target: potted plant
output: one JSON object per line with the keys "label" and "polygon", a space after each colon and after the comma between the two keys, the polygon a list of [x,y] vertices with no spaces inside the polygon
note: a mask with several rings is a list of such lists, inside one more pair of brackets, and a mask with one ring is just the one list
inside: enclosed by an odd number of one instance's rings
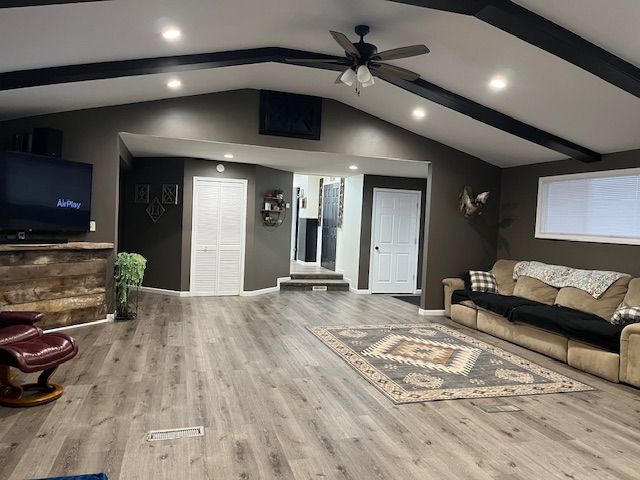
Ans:
{"label": "potted plant", "polygon": [[136,318],[137,314],[137,294],[135,308],[130,307],[130,288],[137,287],[142,284],[147,261],[143,256],[135,253],[130,253],[122,252],[117,254],[115,262],[116,313],[116,319],[125,320]]}

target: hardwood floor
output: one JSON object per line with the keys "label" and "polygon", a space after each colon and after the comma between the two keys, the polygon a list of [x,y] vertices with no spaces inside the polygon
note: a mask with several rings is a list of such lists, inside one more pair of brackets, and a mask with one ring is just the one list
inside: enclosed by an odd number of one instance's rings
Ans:
{"label": "hardwood floor", "polygon": [[[422,479],[540,480],[555,479],[637,480],[640,476],[640,391],[600,380],[542,356],[438,318],[419,317],[414,306],[387,296],[360,296],[347,293],[282,292],[256,297],[182,298],[145,294],[141,299],[141,316],[137,321],[80,328],[71,331],[80,345],[81,355],[61,368],[53,378],[65,385],[65,395],[54,404],[19,411],[0,407],[0,479],[20,479],[104,471],[113,479]],[[443,322],[598,388],[594,391],[498,399],[458,400],[396,406],[306,330],[304,325],[406,323]],[[148,443],[144,437],[147,430],[205,425],[205,437]],[[478,406],[510,403],[522,408],[522,412],[487,414]]]}

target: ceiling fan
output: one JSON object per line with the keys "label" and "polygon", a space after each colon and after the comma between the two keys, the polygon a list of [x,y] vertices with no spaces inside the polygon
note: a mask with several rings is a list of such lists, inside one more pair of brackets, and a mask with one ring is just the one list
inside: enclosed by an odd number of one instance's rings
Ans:
{"label": "ceiling fan", "polygon": [[364,37],[369,33],[370,29],[368,25],[359,25],[355,27],[355,32],[360,38],[359,42],[353,44],[344,33],[330,31],[331,36],[345,50],[345,57],[335,60],[305,59],[296,59],[295,63],[305,63],[310,65],[331,63],[348,66],[338,77],[335,83],[351,86],[356,82],[356,89],[359,93],[359,86],[365,88],[374,84],[374,77],[379,75],[392,76],[411,81],[417,80],[421,75],[403,68],[385,63],[382,61],[401,59],[426,54],[431,51],[424,45],[414,45],[378,52],[377,46],[364,41]]}

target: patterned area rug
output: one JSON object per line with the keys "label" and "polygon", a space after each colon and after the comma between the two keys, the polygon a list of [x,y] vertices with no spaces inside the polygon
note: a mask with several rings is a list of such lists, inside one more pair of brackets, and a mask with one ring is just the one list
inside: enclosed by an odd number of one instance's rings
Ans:
{"label": "patterned area rug", "polygon": [[397,324],[399,325],[307,327],[314,334],[396,404],[453,399],[498,397],[586,391],[593,388],[512,354],[439,324]]}

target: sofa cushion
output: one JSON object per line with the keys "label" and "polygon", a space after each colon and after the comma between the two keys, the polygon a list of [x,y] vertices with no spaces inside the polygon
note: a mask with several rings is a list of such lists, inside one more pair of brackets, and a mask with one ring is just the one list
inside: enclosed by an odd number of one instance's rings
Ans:
{"label": "sofa cushion", "polygon": [[556,305],[552,306],[531,306],[525,305],[512,310],[509,315],[509,320],[528,324],[549,331],[563,335],[569,339],[581,341],[616,353],[620,352],[620,337],[624,326],[612,324],[595,315]]}
{"label": "sofa cushion", "polygon": [[640,307],[640,278],[634,278],[629,281],[628,289],[623,301],[624,305],[632,307]]}
{"label": "sofa cushion", "polygon": [[507,260],[501,259],[496,262],[491,270],[496,278],[498,293],[502,295],[513,295],[514,289],[516,282],[513,278],[513,271],[515,264],[519,262],[516,260]]}
{"label": "sofa cushion", "polygon": [[553,305],[559,290],[553,287],[552,287],[537,279],[526,276],[520,276],[517,281],[513,291],[513,295],[548,305]]}
{"label": "sofa cushion", "polygon": [[610,321],[614,313],[625,297],[631,277],[626,276],[619,279],[615,282],[597,299],[587,292],[583,290],[572,287],[565,287],[560,290],[554,302],[558,305],[592,314],[597,315],[606,320]]}

